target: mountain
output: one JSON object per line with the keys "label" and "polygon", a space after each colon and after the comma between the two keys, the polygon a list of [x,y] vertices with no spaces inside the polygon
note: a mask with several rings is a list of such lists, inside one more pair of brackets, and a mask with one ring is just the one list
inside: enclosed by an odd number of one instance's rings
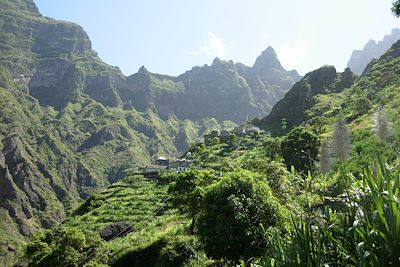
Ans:
{"label": "mountain", "polygon": [[[334,262],[353,265],[364,262],[368,264],[378,258],[383,261],[398,261],[398,250],[393,250],[397,242],[396,219],[398,191],[398,153],[399,131],[400,81],[397,74],[400,70],[400,41],[395,44],[361,76],[357,77],[348,69],[338,74],[333,66],[324,66],[305,75],[273,109],[271,122],[280,122],[280,118],[285,118],[289,129],[297,125],[304,125],[286,136],[276,138],[260,132],[248,132],[241,136],[231,136],[213,144],[200,143],[190,149],[191,157],[203,165],[187,172],[163,173],[160,178],[149,180],[139,175],[125,177],[102,192],[91,196],[56,228],[39,234],[29,244],[24,258],[33,265],[55,265],[66,262],[72,265],[83,262],[88,265],[125,266],[209,266],[221,264],[221,258],[208,249],[220,249],[203,238],[201,218],[211,210],[215,216],[207,216],[212,221],[219,222],[217,227],[211,224],[207,237],[225,242],[224,251],[233,252],[250,249],[252,255],[260,248],[258,243],[241,245],[242,240],[257,240],[257,236],[249,234],[249,227],[241,227],[243,223],[255,223],[252,219],[244,216],[251,214],[253,200],[244,189],[249,187],[243,182],[235,189],[230,186],[235,180],[229,178],[233,173],[247,181],[253,179],[250,174],[259,179],[253,185],[260,187],[267,181],[270,192],[264,199],[276,199],[275,207],[269,214],[281,209],[286,216],[287,228],[278,236],[274,233],[273,238],[277,242],[271,247],[274,261],[280,261],[280,266],[287,266],[289,258],[293,266],[297,265],[306,266],[310,261],[310,252],[303,253],[298,244],[310,246],[317,243],[329,242],[329,246],[313,252],[314,258],[323,257],[320,265],[335,258]],[[318,150],[319,140],[328,141],[339,113],[343,115],[350,133],[351,151],[349,159],[336,162],[325,175],[320,173],[317,154],[300,155],[310,149]],[[373,123],[374,114],[379,105],[383,105],[393,128],[392,140],[383,142],[374,134]],[[303,163],[316,168],[306,174],[294,169],[292,165],[282,163],[282,158],[293,157],[301,158]],[[123,221],[132,231],[124,231],[116,238],[101,240],[99,234],[116,232]],[[367,259],[357,249],[361,242],[366,242],[376,256]],[[366,201],[358,201],[359,206],[349,209],[347,198],[360,198],[360,191]],[[372,229],[383,229],[381,238],[371,240],[369,234]],[[258,256],[262,261],[271,256],[271,251],[265,251],[266,244]],[[323,221],[326,228],[309,228],[316,220]],[[282,149],[289,140],[291,153],[283,154]],[[266,223],[260,226],[262,233],[269,233],[270,226]],[[216,200],[211,198],[212,208],[205,205],[210,196],[221,196]],[[368,168],[378,160],[387,160],[376,168]],[[237,222],[225,219],[233,214],[237,215]],[[356,213],[361,207],[366,213],[362,218]],[[240,243],[239,248],[228,246],[233,243]],[[326,213],[321,217],[321,207],[325,207]],[[351,231],[352,227],[357,227],[358,235]],[[270,124],[260,124],[270,131]],[[192,219],[196,228],[191,232]],[[355,226],[356,220],[365,220]],[[329,159],[334,164],[334,154]],[[313,177],[312,183],[305,177]],[[272,249],[280,246],[279,252]],[[236,239],[240,233],[244,238]],[[394,225],[390,230],[386,225]],[[228,232],[220,229],[233,229]],[[381,207],[392,207],[386,210]],[[344,254],[352,256],[344,258]],[[375,216],[380,211],[381,216]]]}
{"label": "mountain", "polygon": [[400,29],[392,29],[391,34],[385,35],[382,41],[369,40],[362,50],[354,50],[347,64],[347,68],[348,67],[358,76],[362,74],[364,70],[367,66],[373,59],[377,59],[384,54],[384,52],[388,50],[392,45],[400,39]]}
{"label": "mountain", "polygon": [[[293,71],[288,72],[282,68],[272,48],[265,50],[251,67],[217,58],[210,66],[197,67],[177,77],[151,73],[144,66],[135,74],[125,77],[118,68],[104,64],[92,49],[88,36],[80,26],[43,17],[31,0],[0,0],[0,244],[0,265],[6,265],[23,251],[24,242],[38,229],[51,227],[63,222],[72,235],[63,233],[61,228],[44,232],[35,239],[27,252],[41,260],[44,255],[75,255],[67,260],[81,260],[95,249],[91,244],[101,244],[107,253],[97,255],[104,264],[110,255],[110,261],[123,266],[131,260],[149,260],[176,259],[176,251],[191,257],[197,241],[185,235],[187,219],[174,208],[163,209],[163,200],[170,197],[164,181],[154,181],[127,174],[158,156],[177,157],[204,134],[214,129],[231,129],[244,120],[245,115],[262,117],[278,101],[270,114],[262,119],[255,119],[253,123],[275,134],[281,134],[300,124],[308,125],[323,137],[331,132],[333,121],[341,111],[351,127],[353,153],[362,156],[363,163],[371,163],[372,137],[372,115],[379,105],[384,105],[398,133],[399,126],[400,86],[398,76],[400,69],[400,42],[396,43],[378,59],[370,63],[362,75],[356,78],[349,68],[339,74],[333,66],[324,66],[308,74],[299,81],[299,75]],[[280,162],[269,162],[280,149],[279,140],[255,133],[241,138],[230,135],[227,144],[218,144],[213,148],[201,145],[195,147],[199,152],[198,158],[208,160],[209,166],[217,166],[215,176],[204,170],[202,181],[220,179],[223,170],[231,171],[235,166],[266,172],[260,177],[283,193],[293,189],[293,199],[303,190],[314,186],[295,185],[303,180],[288,174]],[[110,245],[100,240],[97,233],[110,223],[117,223],[125,220],[131,222],[136,231],[126,239],[117,239]],[[280,200],[291,210],[302,203],[310,208],[309,195],[302,195],[297,204],[287,197]],[[234,210],[242,210],[241,200],[248,202],[246,195],[239,195],[232,200]],[[195,196],[195,205],[207,188],[201,184],[190,196]],[[319,188],[320,192],[336,190],[336,179]],[[367,166],[356,159],[355,168]],[[283,118],[287,124],[286,129],[280,128]],[[245,149],[255,150],[246,155]],[[284,94],[296,80],[291,90]],[[221,155],[231,155],[221,160]],[[82,246],[73,247],[80,241]]]}
{"label": "mountain", "polygon": [[[343,73],[337,73],[335,68],[332,66],[324,66],[307,74],[298,82],[294,85],[290,91],[285,95],[283,99],[278,102],[267,116],[261,119],[254,119],[252,123],[274,134],[283,134],[295,126],[314,118],[310,117],[306,111],[315,105],[314,97],[318,95],[324,95],[334,93],[338,93],[347,88],[351,87],[355,80],[355,77],[348,67]],[[282,130],[282,122],[286,120],[286,127]]]}
{"label": "mountain", "polygon": [[80,26],[43,17],[39,13],[33,1],[0,1],[0,141],[0,258],[6,257],[14,251],[20,251],[24,239],[41,227],[48,228],[63,220],[67,214],[92,192],[105,187],[124,176],[129,169],[136,169],[159,155],[177,157],[202,135],[214,129],[233,128],[236,124],[204,118],[198,121],[180,120],[173,114],[162,120],[153,106],[140,112],[127,102],[122,100],[119,91],[128,82],[119,69],[103,63],[92,49],[90,40]]}
{"label": "mountain", "polygon": [[[372,120],[374,111],[384,105],[392,121],[398,122],[398,107],[400,97],[398,73],[400,73],[400,41],[397,41],[378,59],[371,62],[360,77],[355,76],[348,67],[343,73],[337,73],[333,66],[324,66],[305,75],[303,79],[296,83],[290,91],[275,105],[270,114],[260,119],[254,119],[252,123],[276,135],[286,134],[292,127],[304,124],[312,126],[318,132],[323,133],[332,130],[332,125],[340,112],[344,114],[348,122],[358,131],[370,129],[372,124],[367,122]],[[282,120],[286,121],[286,127],[282,128]]]}
{"label": "mountain", "polygon": [[126,82],[121,82],[115,87],[124,103],[130,102],[138,111],[143,111],[150,107],[154,108],[162,119],[167,118],[169,114],[174,114],[180,119],[200,120],[207,117],[214,118],[219,121],[230,120],[236,123],[243,123],[247,115],[250,117],[266,115],[272,107],[291,87],[299,78],[296,71],[288,72],[281,65],[273,48],[269,47],[258,57],[253,67],[248,67],[240,63],[236,63],[215,58],[211,65],[198,66],[176,77],[151,73],[143,65],[137,73],[127,77]]}
{"label": "mountain", "polygon": [[[51,106],[58,110],[62,109],[70,102],[77,102],[85,95],[108,107],[134,107],[137,111],[144,112],[151,107],[164,121],[172,113],[180,119],[200,120],[206,118],[214,118],[219,121],[230,120],[236,123],[243,123],[247,115],[251,117],[266,115],[272,107],[291,87],[299,77],[296,72],[288,72],[282,68],[273,49],[270,47],[259,56],[252,68],[230,61],[222,61],[216,57],[211,66],[196,67],[177,77],[150,73],[144,66],[135,74],[125,77],[117,67],[110,66],[101,61],[91,47],[91,43],[87,35],[80,26],[70,23],[62,22],[42,17],[34,7],[33,1],[27,1],[34,12],[27,8],[16,11],[17,6],[9,4],[3,10],[4,24],[2,28],[2,40],[3,61],[14,80],[21,77],[28,81],[29,94],[39,100],[40,106]],[[17,1],[21,6],[24,1]]]}
{"label": "mountain", "polygon": [[0,260],[20,252],[24,241],[38,229],[54,226],[61,221],[91,194],[108,186],[144,164],[152,162],[157,156],[178,157],[193,143],[212,130],[232,129],[248,116],[261,116],[267,114],[271,108],[299,78],[297,72],[284,70],[280,64],[273,49],[269,48],[260,55],[253,67],[216,58],[211,66],[196,67],[177,77],[151,73],[144,67],[129,77],[124,76],[119,69],[102,62],[93,48],[86,32],[78,25],[41,16],[33,0],[0,0],[0,209]]}

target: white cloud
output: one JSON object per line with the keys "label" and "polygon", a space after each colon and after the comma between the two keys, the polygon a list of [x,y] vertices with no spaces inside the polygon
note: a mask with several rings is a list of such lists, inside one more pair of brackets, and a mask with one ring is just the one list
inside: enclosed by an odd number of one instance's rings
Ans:
{"label": "white cloud", "polygon": [[282,64],[284,68],[289,69],[293,69],[295,68],[302,69],[301,66],[303,62],[307,59],[307,52],[311,44],[307,41],[301,40],[297,40],[295,44],[293,45],[288,45],[286,44],[277,48],[277,52],[278,58]]}
{"label": "white cloud", "polygon": [[190,54],[193,55],[199,56],[200,55],[223,57],[225,50],[225,46],[222,41],[222,39],[218,37],[212,32],[208,32],[208,40],[206,44],[202,46],[198,49],[194,51],[191,51]]}

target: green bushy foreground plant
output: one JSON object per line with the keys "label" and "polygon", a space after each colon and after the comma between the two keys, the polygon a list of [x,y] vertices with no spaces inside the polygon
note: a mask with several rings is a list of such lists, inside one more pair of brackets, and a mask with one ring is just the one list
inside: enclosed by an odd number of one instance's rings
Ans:
{"label": "green bushy foreground plant", "polygon": [[322,215],[302,220],[293,220],[293,230],[286,240],[275,239],[274,245],[275,249],[273,255],[264,259],[262,266],[400,266],[400,216],[399,189],[400,175],[398,167],[392,168],[380,161],[378,167],[374,167],[364,170],[361,180],[350,187],[345,199],[346,208],[341,212],[334,212],[327,207]]}
{"label": "green bushy foreground plant", "polygon": [[207,255],[217,259],[222,258],[230,260],[234,262],[242,258],[247,259],[254,256],[260,256],[268,249],[268,245],[270,237],[271,228],[284,229],[284,212],[279,202],[272,194],[271,190],[266,182],[262,181],[262,178],[248,171],[234,171],[226,174],[224,178],[219,182],[213,185],[204,197],[203,210],[198,220],[198,235],[204,244]]}

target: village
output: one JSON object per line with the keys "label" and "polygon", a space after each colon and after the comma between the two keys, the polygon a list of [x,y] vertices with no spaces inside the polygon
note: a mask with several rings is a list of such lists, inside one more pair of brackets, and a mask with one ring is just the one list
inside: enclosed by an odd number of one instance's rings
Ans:
{"label": "village", "polygon": [[[193,162],[190,158],[190,151],[185,156],[189,158],[184,158],[173,160],[168,159],[162,156],[158,157],[153,164],[146,165],[138,169],[143,175],[148,176],[164,171],[184,171],[188,169],[192,166]],[[217,130],[213,130],[208,134],[204,135],[204,143],[207,145],[211,145],[216,137],[220,143],[225,143],[229,141],[231,137],[242,136],[258,135],[266,132],[257,127],[252,125],[245,125],[243,126],[237,127],[231,131],[227,131],[225,130],[221,131]]]}

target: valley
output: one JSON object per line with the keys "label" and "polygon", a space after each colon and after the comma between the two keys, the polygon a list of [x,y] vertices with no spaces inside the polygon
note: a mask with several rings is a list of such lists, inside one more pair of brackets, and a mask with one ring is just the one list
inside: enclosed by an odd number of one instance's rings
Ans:
{"label": "valley", "polygon": [[[40,13],[33,0],[0,0],[0,266],[95,266],[321,266],[325,264],[353,266],[397,266],[399,257],[400,207],[397,200],[399,194],[400,94],[400,45],[396,28],[380,42],[369,42],[362,51],[355,51],[343,73],[328,64],[300,76],[296,70],[287,70],[282,66],[274,49],[270,46],[259,54],[252,66],[216,57],[210,65],[196,66],[182,74],[175,76],[153,73],[143,66],[134,74],[125,77],[120,69],[103,62],[94,50],[87,34],[80,25],[45,17]],[[161,168],[160,157],[170,159],[168,168]]]}

